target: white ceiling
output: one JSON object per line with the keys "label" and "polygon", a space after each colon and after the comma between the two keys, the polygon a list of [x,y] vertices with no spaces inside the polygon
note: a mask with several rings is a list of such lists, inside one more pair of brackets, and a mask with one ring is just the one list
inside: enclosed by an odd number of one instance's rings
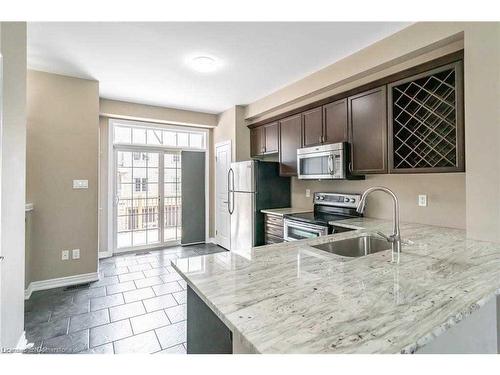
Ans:
{"label": "white ceiling", "polygon": [[[28,25],[28,66],[33,69],[98,80],[100,84],[100,97],[148,104],[217,113],[237,104],[247,104],[254,101],[406,27],[408,23],[381,22],[275,23],[134,23],[124,22],[86,23],[41,23],[35,22]],[[224,65],[214,73],[197,73],[184,63],[187,57],[196,55],[214,55]]]}

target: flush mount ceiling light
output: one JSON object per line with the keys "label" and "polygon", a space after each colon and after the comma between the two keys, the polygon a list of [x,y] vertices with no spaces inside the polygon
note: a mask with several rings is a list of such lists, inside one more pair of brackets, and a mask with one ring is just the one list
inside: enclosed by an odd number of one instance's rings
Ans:
{"label": "flush mount ceiling light", "polygon": [[189,61],[189,65],[195,70],[199,72],[206,73],[215,71],[218,67],[218,65],[217,61],[213,57],[205,56],[196,56]]}

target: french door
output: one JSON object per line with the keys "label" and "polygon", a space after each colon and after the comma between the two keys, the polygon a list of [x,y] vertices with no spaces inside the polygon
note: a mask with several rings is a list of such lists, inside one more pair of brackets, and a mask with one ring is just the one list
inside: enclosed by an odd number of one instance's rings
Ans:
{"label": "french door", "polygon": [[116,252],[128,251],[138,249],[179,243],[181,236],[181,157],[180,151],[153,150],[149,148],[129,147],[115,147],[115,176],[114,227],[114,247]]}

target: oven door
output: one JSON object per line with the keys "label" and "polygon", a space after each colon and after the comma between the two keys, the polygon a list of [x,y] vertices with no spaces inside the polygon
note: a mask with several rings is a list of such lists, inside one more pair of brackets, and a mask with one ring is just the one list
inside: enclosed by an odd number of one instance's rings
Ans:
{"label": "oven door", "polygon": [[329,234],[328,233],[328,227],[307,224],[287,219],[284,219],[284,241],[292,241],[306,239],[310,239]]}

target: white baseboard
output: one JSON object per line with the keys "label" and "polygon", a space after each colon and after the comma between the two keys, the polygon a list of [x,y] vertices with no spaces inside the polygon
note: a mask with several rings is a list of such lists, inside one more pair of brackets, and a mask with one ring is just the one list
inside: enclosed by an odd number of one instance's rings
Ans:
{"label": "white baseboard", "polygon": [[24,330],[23,332],[19,339],[17,344],[16,349],[17,350],[21,351],[26,349],[27,347],[28,342],[26,338],[26,333]]}
{"label": "white baseboard", "polygon": [[100,259],[107,258],[113,256],[113,252],[111,251],[99,251],[98,254],[98,258]]}
{"label": "white baseboard", "polygon": [[28,287],[25,291],[25,299],[29,299],[32,293],[36,291],[68,286],[96,281],[100,280],[99,279],[99,274],[96,272],[90,273],[71,276],[52,279],[39,281],[31,282]]}

